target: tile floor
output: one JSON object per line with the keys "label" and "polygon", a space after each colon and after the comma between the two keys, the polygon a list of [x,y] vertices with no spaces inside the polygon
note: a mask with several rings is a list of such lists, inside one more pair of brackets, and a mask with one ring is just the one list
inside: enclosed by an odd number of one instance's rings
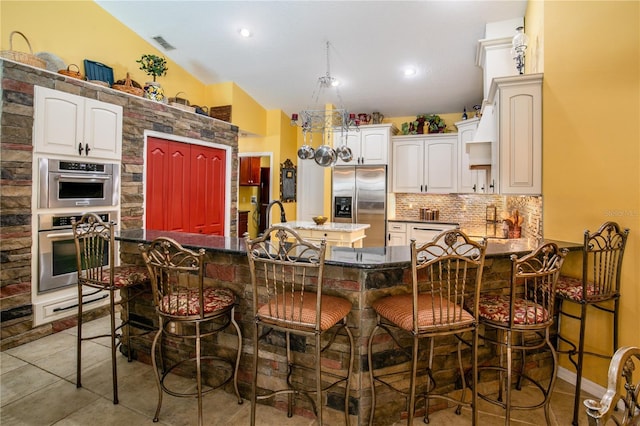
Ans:
{"label": "tile floor", "polygon": [[[83,365],[83,387],[79,389],[75,387],[75,349],[75,329],[70,329],[0,353],[0,422],[1,426],[24,425],[133,425],[151,424],[157,401],[157,390],[151,366],[135,361],[128,363],[125,357],[119,356],[118,370],[120,404],[114,405],[111,400],[110,352],[107,338],[85,343]],[[234,396],[223,391],[216,391],[203,399],[207,425],[248,425],[250,409],[248,401],[239,406]],[[159,424],[166,425],[197,425],[197,403],[195,399],[175,398],[165,394]],[[552,425],[570,425],[573,387],[564,381],[558,381],[551,403]],[[287,418],[286,413],[265,405],[258,405],[257,424],[263,426],[313,425],[316,420],[297,416]],[[470,410],[464,409],[460,417],[448,409],[434,413],[430,418],[431,425],[470,425]],[[501,409],[483,401],[479,405],[481,426],[504,425]],[[511,425],[545,425],[543,410],[514,412]],[[102,318],[85,324],[85,333],[108,330],[108,318]],[[343,423],[341,415],[333,410],[325,410],[325,424],[338,425]],[[185,387],[195,386],[194,381],[180,378]],[[581,411],[579,425],[587,425],[586,415]],[[527,398],[527,389],[514,393]],[[421,417],[413,423],[423,425]]]}

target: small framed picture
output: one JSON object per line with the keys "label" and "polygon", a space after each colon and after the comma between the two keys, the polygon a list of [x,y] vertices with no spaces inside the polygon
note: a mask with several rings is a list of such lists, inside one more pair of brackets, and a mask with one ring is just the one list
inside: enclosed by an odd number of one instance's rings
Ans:
{"label": "small framed picture", "polygon": [[292,163],[290,159],[286,159],[284,163],[281,163],[280,168],[280,198],[282,202],[296,202],[296,166]]}

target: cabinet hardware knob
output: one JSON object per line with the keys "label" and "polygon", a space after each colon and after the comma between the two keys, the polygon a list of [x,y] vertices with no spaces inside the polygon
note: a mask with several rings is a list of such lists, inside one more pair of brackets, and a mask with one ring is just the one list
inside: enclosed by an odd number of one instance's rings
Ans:
{"label": "cabinet hardware knob", "polygon": [[83,148],[82,145],[81,141],[78,145],[78,151],[79,155],[82,155]]}
{"label": "cabinet hardware knob", "polygon": [[85,145],[85,155],[88,156],[89,154],[90,148],[87,142]]}
{"label": "cabinet hardware knob", "polygon": [[472,188],[474,193],[475,191],[476,193],[477,188],[476,190],[476,184],[474,184]]}

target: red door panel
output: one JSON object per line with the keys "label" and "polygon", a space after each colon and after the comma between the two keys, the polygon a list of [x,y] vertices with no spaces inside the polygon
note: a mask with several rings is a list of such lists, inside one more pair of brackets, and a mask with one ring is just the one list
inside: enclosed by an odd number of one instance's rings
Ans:
{"label": "red door panel", "polygon": [[211,233],[217,235],[224,235],[225,219],[226,206],[225,201],[226,155],[225,150],[215,149],[216,153],[212,157],[210,161],[211,167],[211,177],[209,181],[211,184],[210,194],[207,208],[209,212],[209,218],[211,229]]}
{"label": "red door panel", "polygon": [[169,144],[170,150],[168,169],[168,193],[165,202],[165,207],[167,214],[166,230],[174,231],[189,232],[189,222],[190,204],[188,188],[189,190],[189,162],[190,160],[189,145],[181,143],[172,142]]}
{"label": "red door panel", "polygon": [[146,196],[146,227],[152,229],[224,235],[225,216],[226,160],[226,151],[219,149],[176,142],[150,137],[148,141],[147,155]]}
{"label": "red door panel", "polygon": [[192,187],[191,224],[192,232],[220,235],[224,235],[224,229],[225,207],[224,203],[225,187],[225,151],[213,148],[193,146],[191,160],[192,178],[191,189]]}
{"label": "red door panel", "polygon": [[165,211],[165,202],[168,190],[166,169],[168,162],[168,142],[154,138],[148,138],[147,157],[146,188],[146,229],[161,230],[165,229],[166,218]]}

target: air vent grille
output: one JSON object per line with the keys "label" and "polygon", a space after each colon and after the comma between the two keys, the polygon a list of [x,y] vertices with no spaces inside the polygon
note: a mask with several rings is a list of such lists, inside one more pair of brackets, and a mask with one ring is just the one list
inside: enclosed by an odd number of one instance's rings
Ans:
{"label": "air vent grille", "polygon": [[176,48],[165,40],[162,36],[155,36],[151,38],[161,45],[161,47],[168,51],[171,50],[175,50]]}

